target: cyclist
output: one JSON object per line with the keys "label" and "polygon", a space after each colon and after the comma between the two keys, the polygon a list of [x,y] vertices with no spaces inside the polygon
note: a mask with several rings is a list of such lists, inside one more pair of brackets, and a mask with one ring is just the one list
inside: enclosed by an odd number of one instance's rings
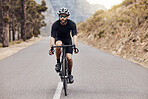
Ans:
{"label": "cyclist", "polygon": [[[77,44],[77,32],[76,25],[72,20],[68,19],[68,18],[70,14],[69,10],[68,9],[63,7],[64,8],[61,8],[57,14],[59,15],[59,20],[55,21],[52,25],[51,34],[50,43],[50,47],[55,45],[57,46],[61,46],[62,44],[67,45],[72,45],[72,41],[73,39],[73,44],[77,47],[74,50],[75,53],[78,53]],[[66,56],[68,60],[68,71],[69,79],[69,83],[73,83],[74,81],[72,74],[71,75],[73,62],[72,57],[73,51],[72,47],[67,47],[66,50]],[[57,64],[55,66],[55,70],[58,72],[60,72],[61,66],[60,62],[61,48],[56,48],[56,54]],[[53,50],[50,49],[49,54],[52,55]],[[71,36],[70,32],[72,32],[72,38],[71,40]]]}

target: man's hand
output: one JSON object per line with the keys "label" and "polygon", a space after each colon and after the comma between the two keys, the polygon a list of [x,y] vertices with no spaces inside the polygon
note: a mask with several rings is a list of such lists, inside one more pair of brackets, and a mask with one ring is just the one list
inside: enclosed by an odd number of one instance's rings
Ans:
{"label": "man's hand", "polygon": [[80,50],[76,47],[74,47],[74,51],[76,55],[79,51]]}
{"label": "man's hand", "polygon": [[51,47],[49,51],[49,55],[50,55],[54,54],[54,50],[53,46],[55,45],[54,42],[55,42],[55,38],[53,37],[51,37],[50,42],[50,47]]}
{"label": "man's hand", "polygon": [[51,49],[49,51],[49,55],[50,55],[54,54],[54,50],[52,46]]}

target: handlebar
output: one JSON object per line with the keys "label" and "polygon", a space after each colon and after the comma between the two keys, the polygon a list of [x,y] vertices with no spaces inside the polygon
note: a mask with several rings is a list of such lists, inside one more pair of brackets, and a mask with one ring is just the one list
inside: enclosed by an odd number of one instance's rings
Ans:
{"label": "handlebar", "polygon": [[[78,53],[79,51],[79,49],[74,46],[76,45],[62,45],[60,46],[53,46],[51,47],[51,51],[55,50],[53,49],[59,47],[65,48],[68,47],[73,47],[73,48],[76,53],[76,48]],[[51,53],[54,54],[54,52]]]}
{"label": "handlebar", "polygon": [[52,46],[51,48],[64,47],[62,48],[67,47],[74,47],[75,49],[75,45],[62,45],[60,46]]}

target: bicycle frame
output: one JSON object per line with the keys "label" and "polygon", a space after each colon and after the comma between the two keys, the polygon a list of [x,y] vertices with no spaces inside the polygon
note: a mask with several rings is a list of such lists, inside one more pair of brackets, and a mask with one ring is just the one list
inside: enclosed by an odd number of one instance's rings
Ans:
{"label": "bicycle frame", "polygon": [[[61,63],[62,67],[62,71],[60,71],[61,75],[60,74],[61,77],[62,82],[63,81],[63,86],[65,94],[66,97],[67,95],[67,90],[68,76],[68,62],[66,56],[66,47],[75,47],[75,45],[63,45],[61,46],[52,46],[52,48],[54,48],[61,47],[62,49],[62,59]],[[63,80],[62,79],[63,76]]]}

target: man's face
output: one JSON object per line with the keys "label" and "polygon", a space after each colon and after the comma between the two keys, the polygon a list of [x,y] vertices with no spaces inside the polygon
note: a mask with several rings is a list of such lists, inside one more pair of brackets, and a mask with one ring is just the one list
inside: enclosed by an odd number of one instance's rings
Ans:
{"label": "man's face", "polygon": [[65,14],[61,14],[60,13],[59,18],[63,24],[67,19],[69,17]]}

